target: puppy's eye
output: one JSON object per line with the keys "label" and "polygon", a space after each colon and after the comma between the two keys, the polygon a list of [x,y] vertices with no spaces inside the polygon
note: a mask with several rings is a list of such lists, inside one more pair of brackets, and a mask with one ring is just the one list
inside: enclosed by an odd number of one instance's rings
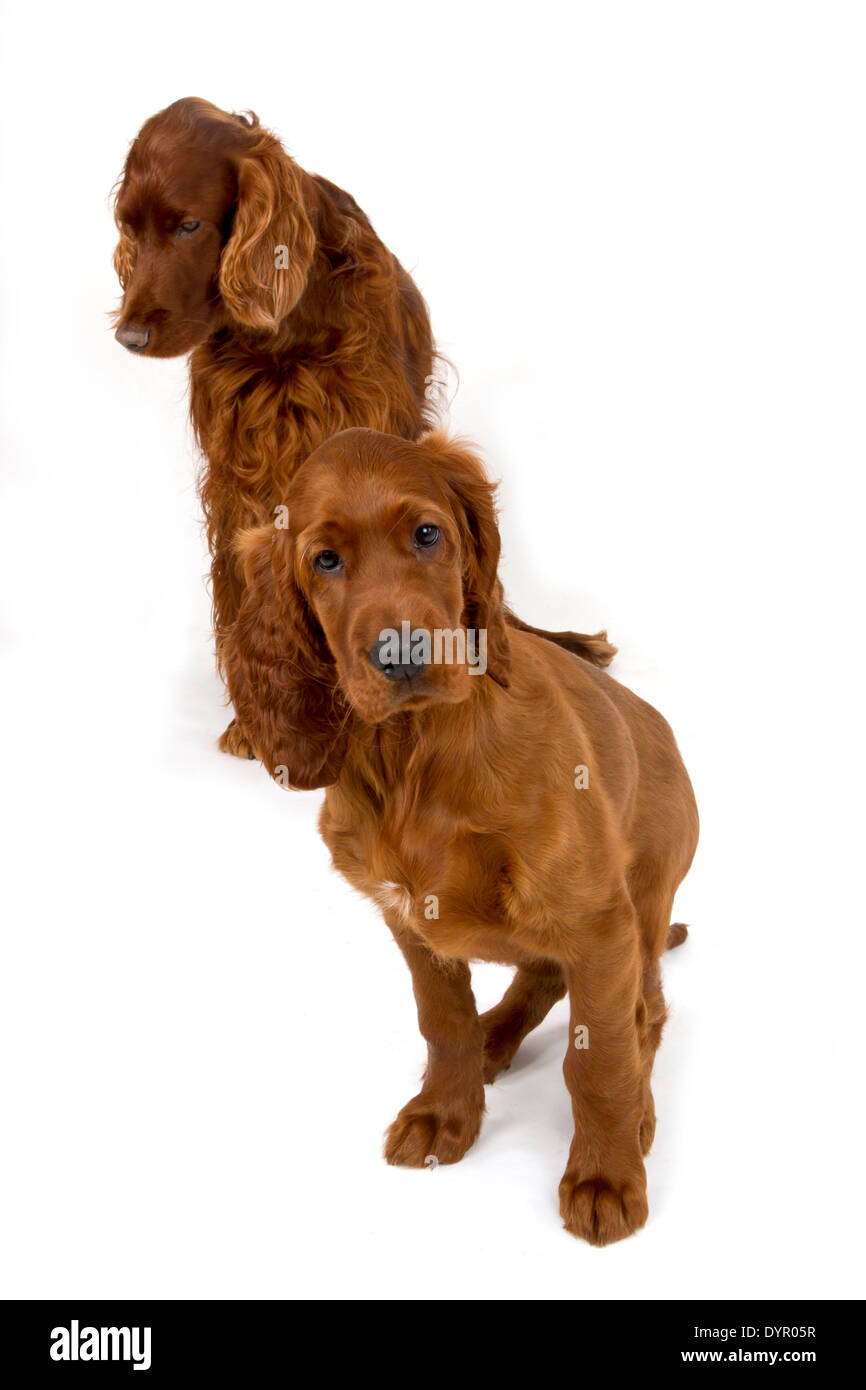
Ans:
{"label": "puppy's eye", "polygon": [[335,572],[343,567],[343,561],[339,554],[332,550],[324,550],[317,555],[314,561],[314,567],[321,572],[326,573],[331,573]]}
{"label": "puppy's eye", "polygon": [[178,228],[178,235],[183,236],[188,236],[197,231],[201,224],[199,220],[188,220],[180,224]]}
{"label": "puppy's eye", "polygon": [[430,548],[438,542],[440,538],[440,532],[438,527],[432,524],[422,524],[415,529],[413,536],[413,540],[416,545],[422,548]]}

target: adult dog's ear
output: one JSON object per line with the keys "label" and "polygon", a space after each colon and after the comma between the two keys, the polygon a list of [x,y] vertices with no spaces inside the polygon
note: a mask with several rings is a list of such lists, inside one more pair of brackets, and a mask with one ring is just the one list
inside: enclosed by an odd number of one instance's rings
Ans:
{"label": "adult dog's ear", "polygon": [[495,489],[487,477],[481,460],[469,445],[458,439],[449,439],[445,431],[437,430],[424,436],[419,443],[435,462],[437,473],[445,482],[461,532],[464,562],[464,611],[462,621],[466,627],[487,631],[487,673],[502,687],[509,686],[511,651],[505,617],[502,586],[497,576],[500,548],[500,539],[494,503]]}
{"label": "adult dog's ear", "polygon": [[273,330],[290,313],[304,291],[315,251],[315,236],[304,202],[302,173],[274,136],[256,125],[252,145],[237,157],[238,202],[229,239],[223,251],[219,276],[220,293],[230,315],[239,323],[254,329]]}
{"label": "adult dog's ear", "polygon": [[297,584],[293,564],[293,542],[290,534],[271,525],[243,532],[236,545],[246,584],[237,618],[219,641],[219,660],[240,727],[273,777],[294,788],[309,789],[333,784],[339,776],[348,743],[351,714],[338,689],[335,665],[318,624]]}
{"label": "adult dog's ear", "polygon": [[122,289],[125,291],[131,281],[135,262],[135,247],[133,238],[124,227],[119,226],[119,239],[113,255],[113,265]]}
{"label": "adult dog's ear", "polygon": [[124,293],[131,282],[134,269],[136,252],[135,241],[129,230],[122,224],[117,211],[117,205],[125,184],[128,170],[126,163],[111,192],[115,224],[118,231],[118,241],[113,254],[113,266]]}

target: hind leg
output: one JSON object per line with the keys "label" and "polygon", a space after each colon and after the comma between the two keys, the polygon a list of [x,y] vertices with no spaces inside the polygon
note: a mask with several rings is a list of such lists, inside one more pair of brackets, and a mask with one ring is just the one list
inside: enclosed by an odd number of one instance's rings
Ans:
{"label": "hind leg", "polygon": [[639,1129],[639,1141],[642,1154],[646,1156],[652,1146],[656,1125],[656,1115],[651,1083],[651,1076],[655,1055],[659,1047],[667,1014],[661,983],[660,971],[657,963],[644,969],[640,1002],[637,1013],[638,1031],[642,1070],[643,1111]]}
{"label": "hind leg", "polygon": [[530,960],[519,966],[512,982],[499,1004],[482,1015],[480,1020],[484,1033],[484,1083],[492,1083],[497,1075],[509,1067],[523,1039],[542,1022],[551,1008],[566,992],[565,977],[558,963],[544,959]]}
{"label": "hind leg", "polygon": [[685,929],[681,925],[678,932],[671,925],[673,892],[661,884],[655,872],[645,871],[643,875],[636,873],[628,884],[637,915],[641,941],[642,971],[641,996],[637,1012],[637,1021],[642,1073],[643,1111],[639,1132],[641,1152],[646,1155],[651,1147],[656,1129],[656,1116],[651,1084],[651,1077],[656,1053],[660,1044],[667,1015],[667,1010],[663,994],[659,957],[667,947],[680,944],[685,938]]}

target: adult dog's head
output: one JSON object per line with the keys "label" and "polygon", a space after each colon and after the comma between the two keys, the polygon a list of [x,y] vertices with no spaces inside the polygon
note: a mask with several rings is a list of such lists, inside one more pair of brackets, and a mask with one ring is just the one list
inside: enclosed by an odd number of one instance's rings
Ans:
{"label": "adult dog's head", "polygon": [[186,97],[149,119],[131,146],[116,196],[115,215],[120,237],[113,261],[124,291],[115,337],[127,349],[147,356],[168,357],[185,354],[219,328],[232,323],[260,331],[273,331],[297,303],[306,285],[315,246],[314,234],[303,199],[303,175],[273,135],[261,128],[255,115],[233,116],[200,99]]}
{"label": "adult dog's head", "polygon": [[285,767],[290,785],[307,788],[336,782],[355,722],[378,724],[399,713],[466,699],[475,683],[486,677],[507,686],[510,651],[497,572],[499,545],[491,486],[478,459],[468,448],[437,431],[413,443],[370,430],[351,429],[334,436],[310,456],[295,475],[284,508],[278,508],[274,525],[244,533],[237,544],[246,584],[239,617],[221,642],[220,657],[239,723],[270,771]]}

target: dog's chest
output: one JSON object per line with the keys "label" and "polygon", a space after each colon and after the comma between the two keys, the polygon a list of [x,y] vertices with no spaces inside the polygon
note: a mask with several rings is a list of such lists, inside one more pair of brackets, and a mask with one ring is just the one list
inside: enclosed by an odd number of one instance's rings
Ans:
{"label": "dog's chest", "polygon": [[383,912],[388,913],[401,925],[410,926],[415,912],[416,899],[411,889],[396,882],[385,880],[373,887],[371,895]]}
{"label": "dog's chest", "polygon": [[409,929],[440,955],[508,961],[513,953],[509,945],[514,933],[510,910],[514,856],[499,834],[473,827],[456,834],[452,821],[448,835],[437,833],[436,820],[418,820],[398,828],[375,816],[347,820],[325,813],[320,825],[337,869],[378,906],[393,929]]}

